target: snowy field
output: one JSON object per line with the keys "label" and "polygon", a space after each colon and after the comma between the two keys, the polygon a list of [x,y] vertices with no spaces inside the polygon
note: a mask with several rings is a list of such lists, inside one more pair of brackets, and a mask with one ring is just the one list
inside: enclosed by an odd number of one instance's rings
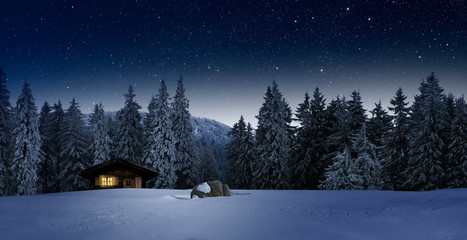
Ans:
{"label": "snowy field", "polygon": [[442,190],[422,193],[416,192],[340,191],[286,191],[232,190],[233,196],[204,199],[189,199],[190,190],[114,189],[16,197],[0,197],[0,240],[19,239],[184,239],[188,240],[203,239],[333,239],[430,239],[455,240],[467,239],[467,189]]}

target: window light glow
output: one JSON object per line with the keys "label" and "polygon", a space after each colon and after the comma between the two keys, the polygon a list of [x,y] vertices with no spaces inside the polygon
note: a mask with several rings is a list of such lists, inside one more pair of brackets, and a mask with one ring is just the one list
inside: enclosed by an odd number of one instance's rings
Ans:
{"label": "window light glow", "polygon": [[102,180],[102,185],[105,186],[112,186],[113,184],[112,178],[110,177],[103,177]]}

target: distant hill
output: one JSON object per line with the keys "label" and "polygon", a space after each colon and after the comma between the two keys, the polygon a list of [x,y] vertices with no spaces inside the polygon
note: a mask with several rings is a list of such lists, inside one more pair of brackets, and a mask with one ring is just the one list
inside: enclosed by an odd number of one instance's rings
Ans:
{"label": "distant hill", "polygon": [[213,150],[215,158],[219,166],[221,180],[224,177],[227,165],[226,163],[225,148],[226,144],[230,141],[228,134],[231,128],[224,124],[214,120],[205,118],[192,117],[191,121],[194,129],[194,134],[197,142],[203,144],[210,144]]}
{"label": "distant hill", "polygon": [[[192,117],[191,120],[193,127],[195,138],[198,144],[210,144],[213,150],[215,158],[218,164],[222,179],[225,173],[226,169],[225,146],[230,140],[228,133],[231,129],[228,125],[224,124],[212,119],[196,117]],[[109,118],[115,119],[116,115],[116,112],[106,112],[105,116]],[[88,125],[91,114],[83,114],[83,119]],[[143,118],[148,113],[142,112]]]}

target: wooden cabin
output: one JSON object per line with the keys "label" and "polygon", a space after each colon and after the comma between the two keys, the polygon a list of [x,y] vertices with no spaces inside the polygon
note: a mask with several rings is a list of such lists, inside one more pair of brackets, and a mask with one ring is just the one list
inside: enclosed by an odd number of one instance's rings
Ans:
{"label": "wooden cabin", "polygon": [[146,188],[146,181],[147,181],[158,176],[159,172],[138,165],[122,159],[117,158],[91,167],[77,173],[90,181],[90,189],[122,188]]}

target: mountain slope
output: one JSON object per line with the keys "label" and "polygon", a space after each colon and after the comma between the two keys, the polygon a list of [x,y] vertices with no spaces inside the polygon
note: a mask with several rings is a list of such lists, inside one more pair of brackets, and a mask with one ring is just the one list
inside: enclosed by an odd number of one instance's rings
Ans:
{"label": "mountain slope", "polygon": [[[208,144],[212,147],[216,161],[219,167],[220,175],[221,180],[225,174],[226,168],[225,146],[231,140],[228,136],[228,132],[230,131],[230,127],[225,124],[218,122],[218,121],[206,118],[194,117],[192,115],[191,121],[193,128],[195,138],[198,144],[202,144],[204,145]],[[105,114],[106,118],[110,118],[115,119],[117,112],[106,112]],[[87,125],[90,119],[91,114],[83,114],[83,119]],[[142,113],[143,117],[145,117],[146,113]],[[92,130],[88,127],[88,131]]]}
{"label": "mountain slope", "polygon": [[205,118],[192,117],[191,121],[194,129],[195,138],[198,143],[211,145],[214,153],[215,158],[219,167],[220,173],[221,180],[225,174],[227,166],[225,153],[225,149],[226,145],[230,140],[228,133],[231,128],[224,124],[214,120]]}

